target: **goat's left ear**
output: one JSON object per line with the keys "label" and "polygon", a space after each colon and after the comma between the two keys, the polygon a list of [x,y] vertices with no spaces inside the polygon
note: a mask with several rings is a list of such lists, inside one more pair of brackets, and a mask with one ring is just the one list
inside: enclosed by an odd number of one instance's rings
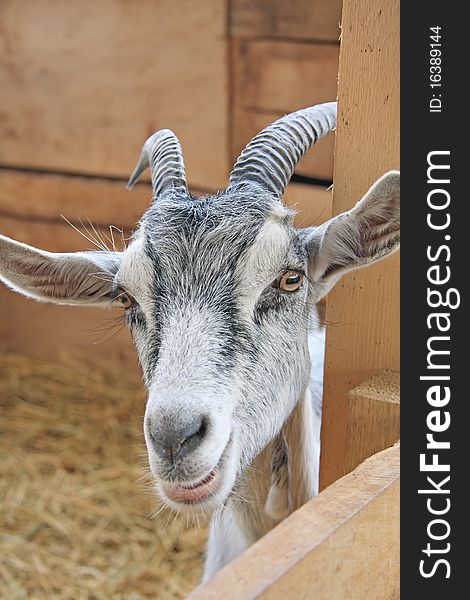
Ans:
{"label": "goat's left ear", "polygon": [[387,256],[399,247],[400,235],[400,175],[398,171],[391,171],[379,178],[354,208],[333,218],[319,227],[314,227],[304,230],[306,248],[308,253],[309,275],[310,282],[320,284],[320,296],[328,292],[343,274],[351,270],[365,266]]}
{"label": "goat's left ear", "polygon": [[110,305],[113,279],[120,266],[121,253],[100,251],[65,253],[53,253],[44,251],[0,235],[0,280],[17,292],[40,301],[76,305]]}

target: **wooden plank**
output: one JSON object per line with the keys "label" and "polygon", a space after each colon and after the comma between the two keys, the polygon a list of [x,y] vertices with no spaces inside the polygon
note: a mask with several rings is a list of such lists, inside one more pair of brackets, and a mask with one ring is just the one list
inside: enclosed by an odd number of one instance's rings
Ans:
{"label": "wooden plank", "polygon": [[349,409],[348,414],[346,452],[346,468],[348,472],[372,455],[394,444],[400,437],[400,373],[381,371],[372,378],[361,384],[348,394]]}
{"label": "wooden plank", "polygon": [[341,10],[342,0],[291,0],[287,2],[283,0],[232,0],[230,14],[230,30],[232,35],[239,37],[256,37],[285,38],[306,40],[338,41],[340,33],[339,25],[341,18]]}
{"label": "wooden plank", "polygon": [[[248,142],[261,130],[274,121],[283,116],[284,113],[266,112],[235,108],[233,112],[232,133],[232,162],[234,163],[237,158]],[[295,169],[296,174],[316,179],[328,181],[332,181],[333,176],[334,143],[335,137],[333,133],[318,141],[314,148],[304,156]],[[314,100],[311,104],[315,104]]]}
{"label": "wooden plank", "polygon": [[63,222],[55,221],[34,221],[27,219],[13,217],[9,215],[0,214],[0,231],[2,234],[15,239],[24,243],[36,246],[42,249],[54,252],[90,250],[97,249],[94,245],[83,237],[69,225]]}
{"label": "wooden plank", "polygon": [[208,0],[195,6],[192,1],[146,0],[131,4],[120,0],[69,3],[47,0],[25,3],[6,0],[1,3],[0,18],[2,23],[0,77],[2,104],[0,119],[0,164],[127,177],[133,169],[144,141],[155,129],[173,128],[181,140],[186,160],[188,179],[193,186],[215,189],[225,185],[228,171],[228,88],[226,24],[226,1]]}
{"label": "wooden plank", "polygon": [[[339,79],[339,116],[336,137],[333,212],[337,214],[351,208],[377,178],[386,171],[399,167],[399,0],[345,0],[344,4]],[[330,294],[327,301],[327,331],[321,465],[321,487],[327,486],[347,471],[346,447],[348,414],[348,392],[379,369],[399,370],[399,256],[395,255],[369,268],[355,271],[343,279]]]}
{"label": "wooden plank", "polygon": [[115,225],[121,227],[133,228],[149,205],[152,194],[150,184],[138,184],[131,192],[127,191],[124,182],[77,176],[68,176],[45,173],[24,172],[6,169],[0,169],[0,212],[29,219],[55,220],[59,221],[62,215],[76,224],[81,219],[86,222],[87,217],[93,222],[102,225]]}
{"label": "wooden plank", "polygon": [[379,600],[399,599],[399,447],[395,446],[376,455],[365,462],[352,473],[342,478],[294,513],[235,560],[215,575],[212,580],[192,593],[187,600],[232,600],[244,599],[283,600],[288,598],[332,600],[373,598]]}
{"label": "wooden plank", "polygon": [[[77,176],[68,176],[45,173],[24,172],[0,168],[0,215],[20,218],[18,225],[22,234],[28,235],[26,221],[61,221],[61,214],[73,223],[79,223],[81,219],[87,225],[87,217],[109,236],[108,225],[114,225],[131,231],[150,204],[151,196],[151,187],[147,184],[138,184],[131,192],[127,191],[123,182]],[[307,226],[320,223],[331,216],[332,193],[321,187],[296,183],[291,183],[286,190],[285,201],[298,211],[296,222],[298,226]],[[15,237],[14,221],[9,224],[11,234]]]}
{"label": "wooden plank", "polygon": [[[86,239],[70,225],[62,221],[36,221],[25,218],[20,218],[0,213],[0,232],[19,241],[53,252],[61,252],[66,251],[71,252],[83,250],[96,250],[97,248],[91,241]],[[90,234],[97,235],[88,227],[88,232],[80,223],[77,228],[91,238]],[[114,232],[117,250],[121,248],[121,236],[118,232]],[[131,232],[124,228],[122,232],[124,238],[128,238]],[[100,227],[98,231],[101,235],[105,234],[109,237],[109,232]],[[110,249],[112,245],[112,240],[103,238]]]}
{"label": "wooden plank", "polygon": [[233,102],[235,107],[279,114],[285,114],[320,102],[331,101],[336,99],[339,47],[334,45],[299,44],[290,42],[278,42],[262,40],[233,40],[232,45]]}

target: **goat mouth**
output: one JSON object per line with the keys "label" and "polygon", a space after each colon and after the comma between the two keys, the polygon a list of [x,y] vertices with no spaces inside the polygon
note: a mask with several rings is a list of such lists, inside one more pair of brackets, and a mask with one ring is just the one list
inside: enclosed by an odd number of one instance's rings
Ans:
{"label": "goat mouth", "polygon": [[161,481],[161,487],[163,492],[169,499],[175,502],[187,504],[192,504],[204,501],[215,493],[218,488],[220,480],[220,475],[217,470],[213,470],[198,481],[191,482],[187,482],[174,483]]}

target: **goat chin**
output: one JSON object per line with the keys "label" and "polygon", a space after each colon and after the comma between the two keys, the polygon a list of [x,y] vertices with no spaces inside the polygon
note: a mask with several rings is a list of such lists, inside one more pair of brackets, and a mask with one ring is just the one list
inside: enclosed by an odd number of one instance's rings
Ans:
{"label": "goat chin", "polygon": [[194,482],[185,482],[171,483],[163,481],[159,478],[155,477],[157,495],[159,496],[163,503],[176,512],[194,514],[197,508],[197,514],[211,514],[216,510],[221,509],[235,486],[237,477],[236,450],[233,438],[231,438],[218,463],[214,468]]}

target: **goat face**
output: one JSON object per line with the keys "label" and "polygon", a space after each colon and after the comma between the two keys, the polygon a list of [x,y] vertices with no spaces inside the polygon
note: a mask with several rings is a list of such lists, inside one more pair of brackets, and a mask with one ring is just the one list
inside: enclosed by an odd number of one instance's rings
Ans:
{"label": "goat face", "polygon": [[[266,193],[256,188],[242,191],[232,190],[218,196],[199,199],[169,195],[153,205],[144,218],[115,278],[115,285],[135,299],[126,315],[140,358],[149,392],[145,421],[145,433],[152,471],[157,477],[161,493],[167,501],[193,502],[208,495],[210,504],[221,503],[232,488],[237,475],[274,436],[305,389],[309,374],[307,327],[313,291],[308,285],[306,248],[300,235],[293,227],[291,213]],[[208,485],[189,489],[182,488],[205,479]],[[287,272],[291,284],[280,281]],[[136,269],[136,264],[145,265],[145,269]]]}
{"label": "goat face", "polygon": [[0,236],[0,276],[11,288],[38,299],[69,304],[122,305],[141,363],[148,392],[144,429],[150,464],[161,497],[174,508],[198,505],[208,509],[222,505],[236,485],[236,479],[277,433],[306,389],[310,367],[307,344],[308,326],[315,303],[326,294],[343,273],[383,257],[397,248],[399,236],[399,173],[391,172],[379,179],[355,208],[316,228],[294,229],[291,212],[279,202],[296,162],[317,137],[334,128],[335,105],[329,104],[292,114],[267,128],[249,144],[235,166],[228,189],[214,197],[192,198],[187,191],[180,148],[174,134],[165,130],[151,137],[145,145],[139,165],[131,179],[131,185],[146,166],[151,166],[154,200],[127,249],[121,253],[91,252],[53,255]]}

